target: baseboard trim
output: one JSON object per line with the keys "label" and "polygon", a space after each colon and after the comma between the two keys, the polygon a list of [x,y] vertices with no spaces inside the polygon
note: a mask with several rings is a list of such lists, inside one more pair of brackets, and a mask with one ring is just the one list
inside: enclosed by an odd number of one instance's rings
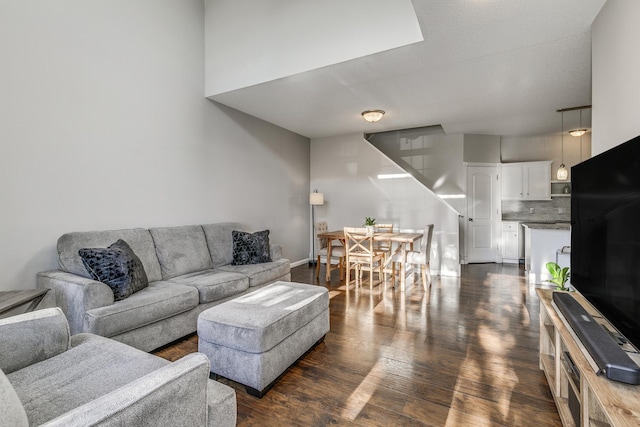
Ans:
{"label": "baseboard trim", "polygon": [[311,260],[308,258],[306,259],[300,260],[295,262],[291,262],[290,265],[291,268],[299,266],[305,264],[306,264]]}

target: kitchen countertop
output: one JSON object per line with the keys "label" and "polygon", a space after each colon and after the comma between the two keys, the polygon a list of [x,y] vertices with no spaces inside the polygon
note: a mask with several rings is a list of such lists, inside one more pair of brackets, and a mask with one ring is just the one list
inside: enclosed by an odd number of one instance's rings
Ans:
{"label": "kitchen countertop", "polygon": [[526,227],[530,229],[553,230],[570,230],[570,223],[568,222],[549,223],[539,222],[522,222],[521,224]]}

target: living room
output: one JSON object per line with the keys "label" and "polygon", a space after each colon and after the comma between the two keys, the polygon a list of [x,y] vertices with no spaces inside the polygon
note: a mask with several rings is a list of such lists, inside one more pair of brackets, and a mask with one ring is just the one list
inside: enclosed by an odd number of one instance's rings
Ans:
{"label": "living room", "polygon": [[[35,3],[12,0],[1,2],[0,25],[5,36],[0,43],[3,59],[1,140],[3,217],[0,232],[4,242],[0,264],[4,275],[0,290],[33,289],[37,272],[58,267],[56,240],[66,231],[98,230],[211,223],[232,220],[271,231],[272,240],[282,245],[285,256],[300,265],[308,260],[310,243],[310,209],[307,195],[320,183],[314,182],[314,153],[324,141],[306,137],[205,98],[205,5],[203,1],[141,2],[56,1]],[[592,156],[640,134],[636,114],[640,101],[640,63],[635,53],[640,34],[633,19],[640,11],[634,0],[613,0],[606,2],[592,27]],[[333,226],[360,220],[370,212],[355,212],[350,216],[327,212],[324,217]],[[336,136],[336,142],[353,139],[355,134]]]}
{"label": "living room", "polygon": [[[284,246],[285,255],[294,262],[307,260],[310,246],[308,193],[314,184],[310,169],[312,148],[322,144],[203,98],[204,89],[204,5],[199,2],[176,5],[172,3],[146,8],[141,5],[85,5],[66,8],[55,2],[34,6],[10,1],[4,4],[7,38],[2,42],[7,61],[3,109],[7,125],[2,130],[5,221],[1,227],[7,249],[0,260],[5,277],[0,286],[2,290],[34,288],[36,272],[56,266],[55,240],[67,231],[205,223],[231,219],[271,230],[273,238]],[[636,78],[619,79],[607,78],[614,70],[600,64],[597,49],[593,59],[593,155],[634,136],[634,125],[628,122],[633,98],[625,95]],[[369,212],[353,212],[352,218],[334,210],[323,219],[339,227],[347,220],[360,222]],[[594,49],[599,43],[623,46],[633,38],[609,40],[605,31],[594,37]],[[633,66],[626,58],[624,67],[617,67],[615,72],[632,74]],[[599,95],[612,105],[605,108],[594,103]],[[164,31],[182,25],[185,31]],[[618,50],[605,49],[603,54],[611,55]],[[270,206],[266,213],[255,206]]]}

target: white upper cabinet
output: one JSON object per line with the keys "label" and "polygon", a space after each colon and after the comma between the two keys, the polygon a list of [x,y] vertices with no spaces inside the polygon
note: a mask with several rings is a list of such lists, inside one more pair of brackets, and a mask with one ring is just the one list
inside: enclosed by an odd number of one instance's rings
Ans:
{"label": "white upper cabinet", "polygon": [[510,163],[502,164],[502,200],[551,200],[551,161],[537,161],[535,162],[528,162]]}
{"label": "white upper cabinet", "polygon": [[508,164],[502,164],[502,200],[518,200],[524,198],[523,185],[523,163],[510,163]]}

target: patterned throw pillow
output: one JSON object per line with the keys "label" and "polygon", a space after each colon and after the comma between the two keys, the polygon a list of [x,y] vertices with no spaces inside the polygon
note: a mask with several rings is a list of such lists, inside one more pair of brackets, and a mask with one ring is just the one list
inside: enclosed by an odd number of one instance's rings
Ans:
{"label": "patterned throw pillow", "polygon": [[84,248],[79,250],[79,254],[86,269],[93,279],[106,284],[113,290],[115,301],[123,300],[132,294],[148,286],[148,279],[141,261],[125,241],[119,240],[106,248]]}
{"label": "patterned throw pillow", "polygon": [[233,247],[233,256],[232,265],[240,265],[264,263],[273,261],[270,256],[269,230],[250,233],[234,230],[232,231]]}

